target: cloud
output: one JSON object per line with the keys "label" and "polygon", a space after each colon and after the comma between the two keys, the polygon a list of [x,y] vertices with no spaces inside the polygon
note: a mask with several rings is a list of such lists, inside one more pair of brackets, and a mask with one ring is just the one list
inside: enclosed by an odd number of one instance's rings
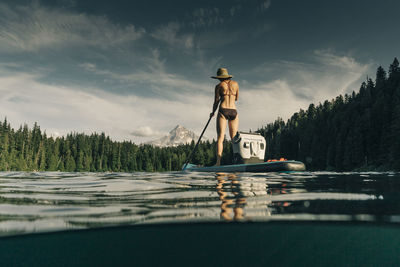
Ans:
{"label": "cloud", "polygon": [[[94,87],[90,88],[71,87],[58,85],[50,85],[42,83],[40,75],[25,73],[10,72],[0,68],[0,116],[6,116],[14,128],[24,123],[31,125],[36,122],[50,135],[64,135],[72,131],[83,132],[89,134],[95,132],[104,132],[109,135],[115,140],[131,140],[137,143],[149,141],[153,137],[170,130],[177,124],[181,124],[190,129],[201,132],[202,122],[207,120],[212,104],[212,95],[202,96],[183,96],[179,99],[154,99],[130,95],[124,96],[100,90]],[[190,109],[190,116],[187,114]]]}
{"label": "cloud", "polygon": [[328,50],[317,50],[308,56],[308,62],[294,61],[281,61],[267,62],[255,68],[243,75],[255,80],[259,80],[263,77],[269,76],[272,79],[277,79],[285,81],[290,87],[294,95],[299,98],[303,98],[310,102],[318,102],[333,98],[340,94],[344,94],[358,89],[362,78],[371,70],[371,63],[363,64],[358,62],[353,58],[349,56],[338,55]]}
{"label": "cloud", "polygon": [[152,129],[150,126],[140,126],[140,127],[132,132],[131,135],[137,137],[157,137],[162,135],[163,133],[160,132]]}
{"label": "cloud", "polygon": [[[153,70],[122,74],[101,68],[94,62],[84,62],[79,65],[83,70],[113,81],[136,84],[144,81],[156,97],[142,96],[138,94],[119,95],[114,92],[107,92],[94,86],[90,87],[51,85],[43,83],[40,73],[29,73],[9,71],[10,64],[0,64],[0,114],[18,125],[24,123],[32,124],[36,121],[49,134],[64,134],[74,131],[89,133],[96,132],[104,132],[116,140],[132,140],[137,143],[146,142],[172,129],[177,123],[200,134],[206,122],[212,106],[214,81],[208,80],[202,83],[197,83],[186,77],[166,71],[166,65],[155,50],[148,64],[152,66]],[[242,77],[249,77],[249,80],[239,80],[240,90],[238,106],[240,123],[239,130],[256,129],[280,117],[286,119],[301,108],[305,109],[310,104],[332,98],[341,93],[359,89],[358,81],[369,70],[370,64],[361,64],[351,57],[337,55],[330,51],[318,50],[311,55],[312,62],[282,61],[268,62],[249,71],[240,73]],[[204,134],[209,138],[216,138],[215,121],[213,121]],[[274,71],[279,73],[274,78]],[[271,77],[268,82],[265,77]]]}
{"label": "cloud", "polygon": [[108,47],[120,44],[132,42],[142,37],[145,32],[144,28],[138,28],[133,25],[119,25],[112,22],[105,17],[88,15],[84,13],[71,12],[64,9],[59,9],[44,7],[37,4],[26,6],[11,6],[4,4],[0,4],[0,51],[36,51],[42,49],[49,48],[56,49],[61,47],[76,46],[88,46]]}
{"label": "cloud", "polygon": [[[132,95],[154,99],[182,100],[187,93],[194,96],[205,93],[210,84],[196,81],[198,74],[208,77],[210,59],[199,50],[194,41],[194,35],[190,33],[184,33],[180,24],[175,22],[164,24],[149,32],[135,26],[115,23],[104,16],[96,16],[78,12],[73,9],[54,8],[44,7],[38,4],[32,4],[28,6],[15,6],[0,4],[0,54],[3,60],[0,64],[5,69],[12,70],[16,73],[29,73],[40,79],[42,83],[62,85],[66,88],[79,88],[83,91],[89,91],[91,87],[105,91],[111,91],[115,94]],[[191,71],[186,67],[190,65]],[[20,101],[17,97],[14,101]],[[187,77],[191,75],[193,79]]]}
{"label": "cloud", "polygon": [[181,27],[179,23],[173,22],[171,22],[166,25],[162,25],[153,32],[150,35],[155,39],[163,41],[169,45],[172,46],[179,48],[182,47],[188,49],[193,48],[194,45],[193,34],[183,34],[179,35],[179,31]]}
{"label": "cloud", "polygon": [[[224,22],[239,14],[240,8],[231,9],[227,8],[224,14],[218,9],[206,9],[194,11],[193,27],[205,27],[202,33],[186,33],[182,23],[173,22],[162,25],[149,32],[135,26],[117,24],[104,17],[78,13],[63,9],[52,9],[38,5],[13,7],[0,4],[0,55],[11,55],[12,60],[0,62],[0,116],[7,116],[10,122],[31,124],[36,121],[50,134],[63,135],[72,131],[91,133],[103,131],[116,140],[132,140],[139,143],[168,131],[178,124],[200,133],[208,119],[212,104],[215,81],[208,79],[224,61],[222,56],[211,56],[215,48],[243,39],[243,32],[232,31],[229,38],[221,41],[219,27],[205,28]],[[357,62],[353,57],[340,55],[328,50],[318,50],[307,56],[307,61],[280,61],[267,62],[247,71],[241,71],[240,76],[249,80],[240,80],[240,95],[238,105],[241,130],[255,129],[275,120],[278,116],[286,119],[301,108],[306,108],[310,103],[332,98],[344,92],[359,88],[358,80],[369,70],[370,65]],[[215,138],[215,120],[204,134]],[[262,33],[269,30],[269,24],[259,24],[257,29]],[[211,16],[217,16],[218,20],[209,20]],[[267,0],[263,6],[269,8]]]}
{"label": "cloud", "polygon": [[221,24],[224,22],[223,14],[221,14],[219,8],[215,7],[211,7],[213,8],[200,8],[196,9],[191,13],[189,25],[194,28],[203,27],[209,27],[214,25]]}
{"label": "cloud", "polygon": [[300,107],[305,107],[309,105],[309,101],[306,99],[297,97],[293,92],[293,88],[289,85],[287,81],[278,79],[267,83],[242,86],[242,90],[239,91],[239,101],[237,105],[239,113],[240,125],[239,129],[246,130],[250,129],[255,130],[275,120],[279,117],[286,119],[290,117],[293,113],[298,111]]}
{"label": "cloud", "polygon": [[[193,28],[209,28],[216,25],[221,25],[227,22],[232,22],[234,17],[239,15],[243,10],[243,3],[239,3],[234,5],[228,6],[224,5],[222,8],[214,7],[205,7],[196,9],[191,12],[187,17],[188,25]],[[244,3],[247,4],[249,3]]]}
{"label": "cloud", "polygon": [[145,69],[140,69],[130,73],[120,73],[105,69],[98,68],[96,64],[87,62],[78,65],[86,71],[104,77],[102,78],[112,80],[114,84],[122,84],[127,87],[146,86],[146,94],[142,95],[153,99],[155,98],[181,100],[185,100],[189,96],[196,97],[203,94],[209,90],[210,84],[205,82],[195,82],[181,74],[168,72],[164,60],[160,58],[159,50],[155,49],[152,57],[148,57],[145,61]]}

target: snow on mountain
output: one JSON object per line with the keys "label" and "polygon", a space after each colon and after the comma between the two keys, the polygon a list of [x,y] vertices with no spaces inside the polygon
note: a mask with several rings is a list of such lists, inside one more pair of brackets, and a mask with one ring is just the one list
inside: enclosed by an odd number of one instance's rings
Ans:
{"label": "snow on mountain", "polygon": [[176,146],[192,142],[193,139],[196,143],[199,137],[193,132],[187,129],[180,125],[177,125],[176,127],[169,132],[169,134],[156,140],[148,142],[146,143],[156,146],[164,147],[169,146]]}

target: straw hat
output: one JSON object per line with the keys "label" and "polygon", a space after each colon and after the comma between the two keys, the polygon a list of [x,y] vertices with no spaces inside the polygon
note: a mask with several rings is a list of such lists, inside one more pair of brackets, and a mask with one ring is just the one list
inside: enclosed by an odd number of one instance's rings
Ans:
{"label": "straw hat", "polygon": [[229,76],[228,70],[225,68],[219,68],[217,71],[217,76],[213,76],[210,78],[219,79],[231,78],[234,76],[230,75]]}

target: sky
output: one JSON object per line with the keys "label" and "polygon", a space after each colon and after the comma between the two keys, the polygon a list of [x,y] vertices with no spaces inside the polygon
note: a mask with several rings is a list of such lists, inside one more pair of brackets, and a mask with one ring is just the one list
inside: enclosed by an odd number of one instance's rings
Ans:
{"label": "sky", "polygon": [[[210,78],[221,67],[226,67],[240,86],[237,105],[240,131],[255,130],[281,117],[286,121],[293,113],[345,93],[359,90],[360,85],[368,76],[374,78],[378,66],[388,67],[395,57],[399,57],[400,1],[343,0],[309,0],[305,1],[285,0],[153,1],[51,0],[0,0],[0,120],[6,118],[15,129],[25,123],[31,127],[35,121],[50,136],[60,136],[72,132],[96,133],[104,132],[114,140],[129,140],[140,143],[159,138],[179,124],[200,134],[206,123],[212,108],[216,80]],[[216,138],[215,118],[204,134],[210,139]]]}

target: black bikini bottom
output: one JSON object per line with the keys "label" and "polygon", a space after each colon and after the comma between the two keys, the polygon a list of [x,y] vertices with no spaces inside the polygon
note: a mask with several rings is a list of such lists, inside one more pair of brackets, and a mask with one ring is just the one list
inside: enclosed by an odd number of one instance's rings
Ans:
{"label": "black bikini bottom", "polygon": [[221,113],[221,114],[225,119],[229,120],[233,120],[235,119],[237,115],[237,111],[236,109],[220,108],[219,109],[219,113]]}

